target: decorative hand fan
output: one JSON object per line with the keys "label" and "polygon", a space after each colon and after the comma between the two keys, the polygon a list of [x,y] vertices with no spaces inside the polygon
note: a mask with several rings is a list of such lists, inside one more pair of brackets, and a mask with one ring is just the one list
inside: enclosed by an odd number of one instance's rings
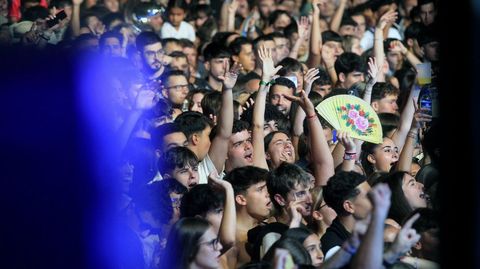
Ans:
{"label": "decorative hand fan", "polygon": [[381,124],[377,114],[370,105],[358,97],[351,95],[336,95],[321,102],[316,108],[319,114],[337,130],[342,131],[348,131],[353,139],[354,138],[373,143],[378,144],[383,142]]}

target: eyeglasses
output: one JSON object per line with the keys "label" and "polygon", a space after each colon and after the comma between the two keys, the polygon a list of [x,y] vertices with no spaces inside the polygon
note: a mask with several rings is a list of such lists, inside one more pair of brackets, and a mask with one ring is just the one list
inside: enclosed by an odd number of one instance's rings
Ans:
{"label": "eyeglasses", "polygon": [[161,58],[165,55],[165,51],[162,49],[161,49],[157,51],[145,51],[144,53],[147,58],[152,58],[156,56],[160,58]]}
{"label": "eyeglasses", "polygon": [[168,89],[172,89],[176,91],[179,91],[184,89],[188,89],[189,85],[187,84],[183,84],[185,85],[179,85],[168,87],[166,88]]}
{"label": "eyeglasses", "polygon": [[214,251],[220,250],[220,245],[221,247],[218,236],[217,238],[215,238],[209,241],[205,242],[202,242],[198,244],[200,245],[204,244],[210,247],[214,250],[216,250]]}
{"label": "eyeglasses", "polygon": [[321,206],[317,209],[319,210],[328,205],[324,202],[323,205],[319,205]]}

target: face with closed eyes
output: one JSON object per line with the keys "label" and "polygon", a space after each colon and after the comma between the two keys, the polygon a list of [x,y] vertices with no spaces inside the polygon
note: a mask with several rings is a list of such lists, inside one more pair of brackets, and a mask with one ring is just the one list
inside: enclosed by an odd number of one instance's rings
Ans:
{"label": "face with closed eyes", "polygon": [[412,209],[423,208],[427,207],[427,202],[426,197],[423,191],[424,187],[425,186],[421,183],[416,181],[412,176],[407,173],[406,172],[403,178],[402,187],[402,188],[404,195],[407,201]]}

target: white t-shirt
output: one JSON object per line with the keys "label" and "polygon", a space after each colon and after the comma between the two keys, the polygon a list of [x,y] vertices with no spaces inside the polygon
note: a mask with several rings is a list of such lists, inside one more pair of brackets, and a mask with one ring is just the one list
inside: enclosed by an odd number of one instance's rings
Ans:
{"label": "white t-shirt", "polygon": [[184,38],[188,39],[193,42],[194,42],[196,38],[194,28],[189,23],[182,21],[181,23],[178,31],[168,22],[164,23],[161,29],[161,35],[162,39],[169,38],[181,39]]}
{"label": "white t-shirt", "polygon": [[[208,182],[208,176],[211,172],[216,171],[216,169],[213,163],[208,154],[207,154],[203,160],[199,163],[198,168],[199,180],[199,184],[207,184]],[[219,174],[220,178],[223,179],[224,175],[224,170],[222,170]]]}

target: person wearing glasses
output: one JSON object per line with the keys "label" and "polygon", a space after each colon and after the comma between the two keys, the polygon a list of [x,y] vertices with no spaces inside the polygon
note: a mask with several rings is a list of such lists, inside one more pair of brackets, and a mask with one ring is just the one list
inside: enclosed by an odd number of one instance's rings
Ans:
{"label": "person wearing glasses", "polygon": [[192,268],[213,269],[219,268],[219,262],[223,247],[220,241],[217,233],[215,233],[213,226],[205,219],[193,217],[195,218],[182,218],[173,226],[167,240],[166,251],[160,263],[160,268],[167,268],[188,269]]}
{"label": "person wearing glasses", "polygon": [[322,187],[318,186],[310,190],[312,197],[312,212],[308,219],[308,226],[313,232],[314,230],[320,239],[325,233],[327,229],[331,224],[334,219],[336,218],[337,214],[332,208],[328,206],[324,200],[323,195],[323,191]]}
{"label": "person wearing glasses", "polygon": [[182,107],[186,99],[190,89],[190,85],[186,76],[184,72],[180,70],[172,70],[166,73],[166,82],[162,90],[162,96],[170,103],[173,110],[174,110],[173,114],[177,115],[182,113]]}
{"label": "person wearing glasses", "polygon": [[142,60],[143,66],[143,70],[148,80],[158,80],[165,70],[165,66],[171,61],[171,58],[165,54],[161,41],[157,34],[153,32],[142,32],[136,39],[136,46]]}

